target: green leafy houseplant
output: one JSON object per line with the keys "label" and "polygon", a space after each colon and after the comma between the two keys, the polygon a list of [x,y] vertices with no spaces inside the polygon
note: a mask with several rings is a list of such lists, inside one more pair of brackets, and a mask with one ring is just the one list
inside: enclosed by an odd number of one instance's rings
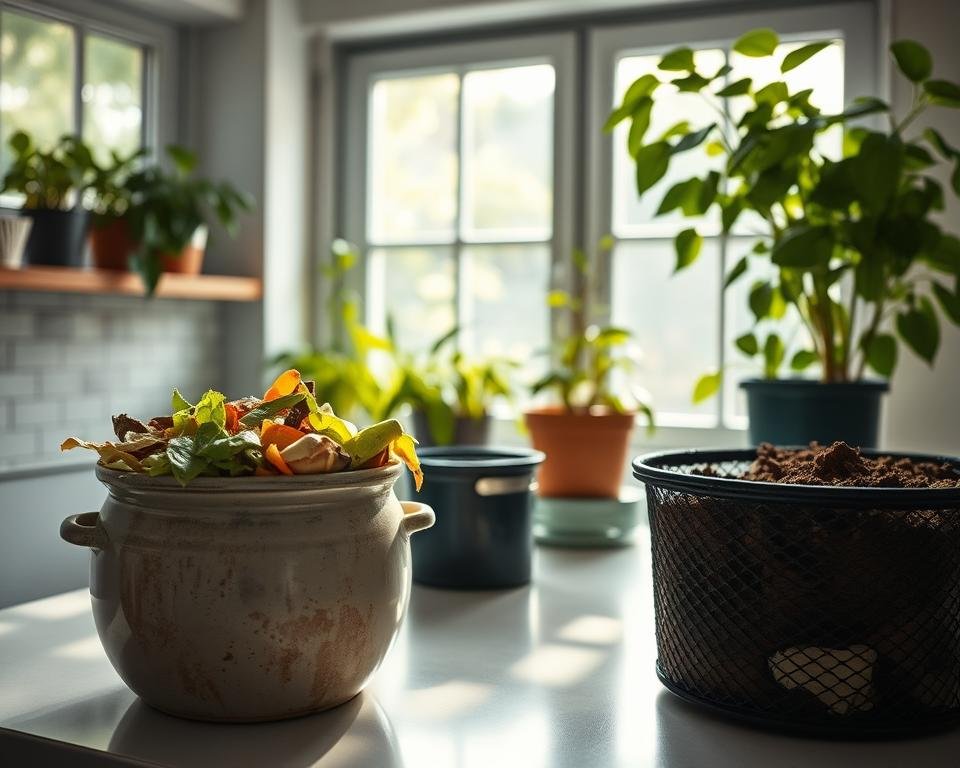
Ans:
{"label": "green leafy houseplant", "polygon": [[392,328],[392,322],[388,322],[387,347],[393,354],[394,368],[381,412],[392,416],[404,403],[425,419],[433,444],[447,445],[458,441],[458,421],[479,424],[485,422],[495,399],[512,397],[511,371],[516,368],[516,362],[503,358],[473,359],[455,347],[461,328],[455,327],[433,342],[423,356],[399,351]]}
{"label": "green leafy houseplant", "polygon": [[13,153],[13,161],[3,180],[3,193],[13,192],[23,196],[23,209],[28,210],[66,210],[73,207],[78,203],[83,192],[93,180],[96,167],[89,147],[77,136],[63,135],[51,150],[41,150],[27,132],[17,131],[9,138],[8,143]]}
{"label": "green leafy houseplant", "polygon": [[3,192],[22,195],[22,215],[33,220],[24,251],[26,263],[73,267],[82,266],[88,215],[79,202],[96,173],[91,150],[79,137],[63,135],[50,150],[41,149],[27,133],[18,130],[9,139],[13,160],[3,179]]}
{"label": "green leafy houseplant", "polygon": [[356,419],[362,415],[376,419],[382,411],[383,388],[371,369],[370,358],[372,351],[386,347],[385,342],[367,331],[358,321],[359,300],[355,292],[348,288],[348,276],[358,260],[355,246],[343,240],[333,241],[329,262],[323,266],[323,274],[330,287],[327,305],[327,320],[330,328],[334,330],[332,343],[324,349],[309,348],[302,351],[283,353],[271,362],[277,371],[293,368],[302,371],[305,378],[314,381],[316,399],[321,403],[329,403],[336,412],[350,419]]}
{"label": "green leafy houseplant", "polygon": [[121,155],[115,151],[110,152],[111,161],[106,164],[100,164],[93,160],[92,165],[93,174],[88,187],[88,205],[94,216],[95,225],[102,224],[125,215],[131,204],[132,192],[125,182],[136,170],[137,163],[147,154],[146,148],[141,148],[127,155]]}
{"label": "green leafy houseplant", "polygon": [[[949,166],[952,192],[960,195],[960,152],[934,129],[910,130],[929,107],[960,108],[960,85],[934,77],[931,56],[921,44],[903,39],[890,49],[900,73],[913,84],[913,102],[907,114],[896,116],[885,102],[873,97],[858,98],[840,114],[824,114],[810,102],[811,90],[792,92],[781,79],[759,87],[748,78],[732,79],[727,65],[714,72],[698,72],[690,48],[673,49],[660,60],[658,73],[636,79],[606,123],[608,131],[623,120],[629,122],[628,149],[636,164],[637,191],[641,196],[665,175],[675,157],[698,148],[720,161],[717,169],[673,184],[663,197],[657,214],[678,210],[690,217],[717,210],[724,234],[748,216],[763,227],[751,254],[740,259],[727,274],[725,288],[744,276],[755,259],[767,265],[772,278],[754,281],[748,295],[755,328],[735,341],[740,352],[762,358],[765,378],[777,377],[788,356],[787,322],[800,323],[806,342],[789,357],[794,372],[818,363],[825,382],[858,381],[868,367],[885,378],[894,373],[901,341],[931,365],[939,347],[941,319],[960,324],[960,241],[935,221],[944,204],[944,188],[931,172]],[[701,94],[715,110],[717,119],[701,127],[682,120],[660,136],[648,136],[651,116],[660,89]],[[772,57],[780,41],[774,30],[762,29],[746,33],[734,43],[733,50],[750,57]],[[688,268],[698,258],[703,236],[691,227],[676,235],[676,270]],[[825,49],[829,42],[813,42],[789,52],[781,63],[785,74]],[[842,158],[822,155],[816,140],[837,124],[844,130]],[[703,376],[695,385],[694,400],[703,400],[718,391],[719,372]],[[885,118],[884,129],[853,123],[869,115]]]}
{"label": "green leafy houseplant", "polygon": [[[552,367],[531,386],[532,393],[553,392],[566,411],[573,412],[588,412],[597,408],[607,408],[619,413],[641,412],[652,429],[654,422],[652,410],[637,387],[630,387],[629,380],[636,372],[636,357],[630,353],[631,333],[628,329],[595,323],[591,297],[595,295],[594,277],[596,270],[591,268],[589,257],[582,250],[574,252],[575,286],[573,291],[552,290],[547,298],[550,308],[565,313],[567,330],[562,339],[554,345]],[[605,238],[599,243],[598,258],[607,258],[613,242],[611,238]],[[622,386],[617,387],[616,378],[618,372]]]}
{"label": "green leafy houseplant", "polygon": [[190,242],[198,228],[216,219],[231,235],[235,233],[238,213],[252,209],[252,200],[227,182],[215,182],[194,176],[197,160],[195,155],[182,147],[168,146],[166,152],[173,169],[168,172],[158,165],[152,164],[130,175],[125,184],[131,196],[127,217],[136,249],[133,260],[149,294],[153,293],[163,269],[162,258],[177,257]]}

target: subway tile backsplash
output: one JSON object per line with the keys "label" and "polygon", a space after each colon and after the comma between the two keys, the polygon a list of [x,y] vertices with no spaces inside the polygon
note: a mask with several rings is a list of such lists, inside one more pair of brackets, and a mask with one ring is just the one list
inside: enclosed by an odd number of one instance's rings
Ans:
{"label": "subway tile backsplash", "polygon": [[169,412],[170,392],[176,386],[188,397],[197,397],[207,388],[221,386],[220,315],[217,303],[201,301],[147,300],[137,297],[60,294],[0,291],[0,471],[68,461],[59,451],[60,440],[71,435],[96,440],[111,438],[111,414],[123,411],[140,418]]}

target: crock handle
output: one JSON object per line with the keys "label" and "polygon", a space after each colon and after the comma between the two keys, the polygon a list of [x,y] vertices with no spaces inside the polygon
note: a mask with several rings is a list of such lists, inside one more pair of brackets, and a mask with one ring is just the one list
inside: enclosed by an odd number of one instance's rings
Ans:
{"label": "crock handle", "polygon": [[420,502],[408,501],[401,501],[401,505],[403,509],[404,515],[402,522],[403,527],[408,536],[416,532],[432,527],[435,522],[435,514],[433,509],[429,506]]}
{"label": "crock handle", "polygon": [[102,530],[98,525],[98,512],[89,512],[69,516],[63,521],[60,527],[60,537],[69,543],[94,549],[104,549],[104,535]]}

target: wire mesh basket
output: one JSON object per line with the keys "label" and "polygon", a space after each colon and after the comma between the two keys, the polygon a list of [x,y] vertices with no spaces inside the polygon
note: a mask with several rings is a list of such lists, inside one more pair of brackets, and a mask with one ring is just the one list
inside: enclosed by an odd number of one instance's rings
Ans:
{"label": "wire mesh basket", "polygon": [[[950,726],[960,721],[960,489],[868,488],[788,485],[738,480],[757,454],[751,450],[658,453],[638,458],[633,465],[635,477],[646,484],[650,519],[659,678],[668,689],[686,699],[768,726],[841,736],[893,736]],[[960,461],[939,457],[897,454],[914,460],[949,463],[960,478]]]}

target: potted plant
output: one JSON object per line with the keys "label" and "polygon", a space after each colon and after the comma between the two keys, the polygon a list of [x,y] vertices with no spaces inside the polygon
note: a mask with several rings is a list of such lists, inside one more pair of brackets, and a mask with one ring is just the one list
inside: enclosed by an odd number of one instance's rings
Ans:
{"label": "potted plant", "polygon": [[[532,386],[533,395],[551,391],[555,397],[550,405],[529,408],[523,415],[534,446],[547,455],[539,470],[539,493],[547,497],[578,497],[617,498],[622,480],[629,442],[637,414],[643,413],[652,429],[653,414],[642,392],[628,381],[635,368],[635,357],[630,350],[631,334],[627,329],[594,323],[594,308],[589,300],[595,293],[589,259],[583,251],[574,253],[576,283],[573,292],[559,290],[550,292],[550,306],[567,314],[568,333],[555,345],[553,367]],[[598,259],[608,256],[611,240],[605,237],[598,250]]]}
{"label": "potted plant", "polygon": [[111,152],[111,162],[102,166],[93,161],[94,175],[89,187],[90,196],[89,205],[92,214],[89,240],[92,263],[95,268],[127,271],[130,266],[130,258],[136,247],[127,217],[131,202],[131,191],[126,185],[127,178],[131,175],[137,161],[146,154],[146,149],[142,148],[126,156],[122,156],[115,152]]}
{"label": "potted plant", "polygon": [[388,322],[388,343],[394,357],[395,368],[380,415],[386,416],[394,413],[405,403],[413,410],[415,432],[420,442],[427,446],[482,446],[488,443],[491,419],[491,407],[496,398],[510,398],[512,391],[509,372],[516,367],[516,362],[503,358],[471,358],[456,348],[455,343],[461,330],[458,325],[432,343],[425,355],[406,354],[397,348],[391,324]]}
{"label": "potted plant", "polygon": [[[690,48],[672,50],[659,62],[659,74],[647,74],[635,81],[607,122],[608,130],[623,120],[630,122],[629,150],[637,165],[637,191],[642,195],[664,176],[676,155],[699,148],[723,160],[719,168],[674,184],[663,197],[658,214],[679,210],[687,217],[718,211],[723,233],[729,233],[748,215],[761,230],[751,253],[739,260],[727,274],[727,288],[760,263],[772,277],[755,280],[748,293],[755,328],[736,339],[736,347],[749,358],[762,358],[764,378],[745,382],[752,440],[790,444],[841,439],[862,446],[874,445],[878,430],[880,396],[887,382],[864,379],[868,369],[886,380],[895,371],[900,341],[931,365],[939,345],[941,319],[960,324],[960,240],[937,223],[946,191],[931,172],[952,169],[951,192],[960,194],[960,152],[933,128],[915,129],[916,120],[932,105],[960,109],[960,85],[933,77],[931,55],[918,43],[906,40],[894,43],[890,49],[900,73],[914,84],[914,100],[906,115],[895,115],[886,103],[874,97],[858,98],[840,114],[824,114],[810,102],[811,90],[793,92],[780,80],[758,87],[747,77],[728,82],[729,66],[712,73],[698,72]],[[647,136],[657,92],[664,88],[700,94],[722,105],[715,121],[699,127],[682,120],[660,137]],[[745,56],[772,57],[780,41],[772,29],[747,32],[732,47]],[[694,227],[676,235],[677,271],[696,261],[703,238]],[[845,129],[841,158],[822,154],[816,140],[837,124]],[[782,60],[781,73],[799,66],[829,44],[817,41],[793,50]],[[718,391],[721,372],[711,372],[697,382],[693,398],[700,401]],[[818,365],[821,381],[777,378],[786,361],[795,374]],[[868,115],[883,115],[884,129],[852,123]],[[791,324],[800,329],[790,343]]]}
{"label": "potted plant", "polygon": [[365,417],[376,418],[381,412],[380,404],[383,399],[383,387],[371,369],[370,359],[372,350],[386,347],[386,342],[368,331],[358,321],[359,307],[358,295],[348,287],[348,275],[356,264],[357,254],[356,247],[345,240],[337,239],[331,245],[330,260],[323,268],[323,276],[329,286],[329,299],[326,303],[328,324],[331,331],[331,342],[322,348],[310,347],[301,350],[284,352],[271,361],[271,367],[278,372],[291,368],[301,370],[306,378],[313,382],[315,396],[320,403],[329,403],[335,411],[350,419]]}
{"label": "potted plant", "polygon": [[252,209],[252,200],[227,182],[216,183],[193,175],[197,162],[195,155],[182,147],[168,146],[167,154],[173,168],[169,173],[158,165],[151,165],[130,175],[126,182],[132,201],[128,209],[127,218],[136,248],[133,260],[134,267],[143,279],[148,295],[153,293],[162,271],[200,274],[209,224],[215,219],[232,235],[235,231],[238,212]]}
{"label": "potted plant", "polygon": [[65,135],[48,151],[39,149],[26,132],[18,131],[9,138],[8,143],[13,153],[13,161],[3,180],[2,191],[23,196],[22,214],[33,221],[24,252],[24,260],[29,264],[80,267],[83,261],[83,249],[87,225],[87,213],[79,204],[82,193],[91,180],[93,173],[93,157],[86,144],[76,136]]}

